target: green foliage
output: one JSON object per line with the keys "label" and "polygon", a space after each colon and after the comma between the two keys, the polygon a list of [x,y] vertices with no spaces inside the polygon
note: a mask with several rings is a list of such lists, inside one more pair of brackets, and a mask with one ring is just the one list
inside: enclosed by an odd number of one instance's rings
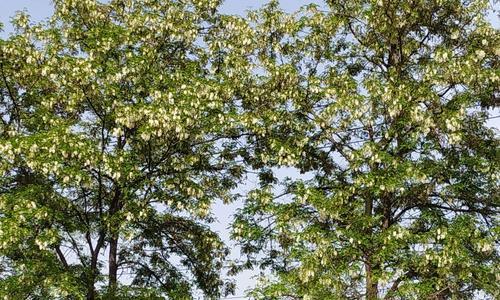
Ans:
{"label": "green foliage", "polygon": [[[470,299],[479,294],[498,297],[498,236],[499,144],[497,132],[485,126],[491,112],[498,104],[500,34],[486,20],[488,2],[481,0],[326,1],[324,6],[309,4],[293,14],[282,11],[277,0],[243,17],[218,14],[219,0],[114,0],[104,3],[94,0],[54,0],[55,14],[45,22],[32,24],[26,12],[13,17],[15,33],[0,44],[0,296],[9,299],[192,299],[199,291],[208,299],[217,299],[235,289],[221,273],[229,250],[207,225],[215,219],[209,211],[215,200],[230,201],[236,197],[232,192],[249,167],[258,173],[259,187],[249,192],[243,208],[235,215],[232,235],[240,244],[247,261],[241,268],[258,266],[271,271],[250,294],[257,299]],[[281,180],[277,170],[296,170],[302,175]]]}
{"label": "green foliage", "polygon": [[55,13],[47,22],[32,24],[24,12],[14,18],[15,32],[9,39],[0,41],[1,92],[0,113],[0,255],[0,297],[11,299],[191,299],[194,291],[200,291],[208,298],[218,298],[233,291],[232,284],[223,278],[221,268],[228,251],[219,237],[206,226],[214,220],[209,210],[214,200],[232,201],[231,191],[242,174],[233,154],[238,131],[230,121],[235,113],[230,90],[212,70],[214,64],[207,52],[207,43],[212,40],[211,28],[218,28],[216,11],[220,1],[184,1],[114,0],[105,4],[94,0],[54,0]]}
{"label": "green foliage", "polygon": [[[325,8],[310,4],[294,14],[283,13],[275,1],[250,15],[248,23],[234,29],[241,37],[250,28],[252,40],[247,61],[249,72],[241,75],[246,85],[238,91],[242,98],[243,124],[250,133],[245,156],[249,164],[262,172],[260,187],[249,194],[244,207],[238,212],[233,225],[233,237],[239,240],[249,265],[259,265],[272,271],[252,293],[257,299],[470,299],[479,292],[494,297],[498,292],[498,187],[498,136],[485,125],[492,107],[498,102],[499,75],[498,70],[499,34],[485,19],[488,3],[484,1],[381,1],[327,1]],[[313,179],[290,179],[276,184],[269,168],[291,167]],[[239,47],[235,41],[229,49]]]}

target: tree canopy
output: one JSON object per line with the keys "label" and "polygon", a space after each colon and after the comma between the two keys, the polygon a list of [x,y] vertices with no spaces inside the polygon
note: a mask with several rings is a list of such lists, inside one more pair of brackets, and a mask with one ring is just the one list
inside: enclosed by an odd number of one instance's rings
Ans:
{"label": "tree canopy", "polygon": [[500,34],[487,19],[491,4],[484,0],[381,0],[325,1],[323,5],[309,4],[289,14],[274,0],[244,16],[220,13],[220,0],[54,0],[54,14],[48,20],[34,24],[24,12],[13,17],[14,32],[0,43],[0,295],[6,299],[191,299],[199,295],[207,299],[219,299],[234,292],[234,282],[226,275],[229,247],[209,225],[218,217],[210,210],[216,201],[229,202],[239,199],[242,185],[256,172],[259,184],[242,197],[243,205],[235,214],[230,236],[241,248],[242,263],[231,271],[260,267],[265,271],[249,296],[253,299],[469,299],[499,296],[499,132],[486,124],[498,109]]}
{"label": "tree canopy", "polygon": [[[221,271],[228,249],[207,225],[213,218],[209,210],[216,199],[231,201],[230,191],[241,174],[241,166],[235,164],[233,150],[235,132],[230,121],[235,111],[228,90],[213,71],[215,64],[207,54],[211,28],[216,26],[217,1],[111,1],[106,4],[91,0],[75,1],[54,1],[55,13],[48,21],[32,25],[27,15],[20,12],[14,19],[15,34],[0,43],[1,85],[0,169],[3,174],[0,181],[0,254],[2,258],[0,294],[9,299],[97,299],[154,298],[189,299],[196,288],[209,298],[217,298],[233,289],[231,283],[224,280]],[[123,272],[130,282],[117,280]]]}
{"label": "tree canopy", "polygon": [[[325,6],[310,5],[293,14],[284,13],[276,1],[251,14],[249,24],[254,36],[249,63],[254,69],[241,93],[248,117],[247,130],[254,133],[249,141],[248,155],[253,166],[261,171],[261,185],[249,194],[234,223],[233,236],[240,241],[250,265],[259,265],[272,271],[252,294],[257,299],[462,299],[486,294],[492,297],[498,294],[498,236],[499,188],[498,134],[486,125],[492,106],[498,105],[499,72],[498,68],[499,34],[485,18],[488,5],[486,1],[361,1],[327,1]],[[278,180],[276,170],[285,167],[298,169],[303,176]]]}

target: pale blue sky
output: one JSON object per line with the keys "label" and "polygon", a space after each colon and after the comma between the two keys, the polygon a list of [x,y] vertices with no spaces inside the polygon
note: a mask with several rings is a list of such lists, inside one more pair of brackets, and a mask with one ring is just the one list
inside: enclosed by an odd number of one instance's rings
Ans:
{"label": "pale blue sky", "polygon": [[[0,22],[4,24],[4,31],[0,33],[0,38],[5,37],[13,30],[9,23],[9,19],[14,15],[16,11],[26,9],[32,18],[32,21],[40,21],[50,16],[52,12],[51,0],[0,0]],[[221,234],[225,240],[228,240],[228,232],[227,228],[233,214],[237,208],[241,206],[240,202],[229,205],[216,204],[213,211],[220,221],[214,224],[214,229]],[[257,8],[268,2],[267,0],[226,0],[222,9],[222,13],[235,14],[244,14],[246,10]],[[237,292],[235,296],[227,299],[245,299],[244,294],[245,289],[252,286],[255,282],[252,278],[254,272],[244,272],[237,277]],[[322,3],[322,0],[281,0],[281,6],[288,11],[293,11],[303,5],[310,3]],[[498,16],[491,14],[490,19],[496,28],[500,27],[500,22]],[[296,176],[296,173],[288,169],[279,172],[281,176]],[[249,178],[248,183],[241,189],[247,190],[256,185],[253,179]],[[500,128],[500,118],[489,122],[489,126]],[[239,256],[238,250],[233,248],[234,252],[231,257],[236,258]],[[492,115],[496,115],[500,112],[498,110]]]}

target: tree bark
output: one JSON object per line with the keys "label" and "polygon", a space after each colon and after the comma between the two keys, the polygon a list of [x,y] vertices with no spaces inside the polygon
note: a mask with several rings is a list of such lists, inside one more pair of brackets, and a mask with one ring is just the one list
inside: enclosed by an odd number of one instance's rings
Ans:
{"label": "tree bark", "polygon": [[109,245],[110,247],[108,259],[109,270],[109,280],[108,282],[109,296],[114,297],[116,293],[117,286],[118,256],[117,258],[118,249],[118,245],[119,235],[118,228],[119,224],[115,224],[116,220],[113,220],[113,216],[121,209],[120,199],[121,197],[121,191],[118,185],[115,189],[115,194],[112,200],[109,213],[111,217],[112,222],[110,230],[110,236]]}
{"label": "tree bark", "polygon": [[87,300],[94,300],[96,296],[95,287],[95,283],[97,275],[97,259],[94,258],[94,254],[93,253],[91,260],[91,267],[90,273],[91,271],[90,277],[87,284]]}
{"label": "tree bark", "polygon": [[110,248],[108,261],[109,263],[109,286],[110,296],[114,296],[116,291],[117,285],[117,278],[118,264],[117,259],[118,239],[118,235],[117,233],[112,235],[112,237],[110,241]]}
{"label": "tree bark", "polygon": [[[372,271],[372,267],[370,262],[365,263],[366,281],[366,299],[369,300],[374,300],[378,299],[378,284],[376,280],[374,280]],[[370,259],[369,255],[367,258]]]}
{"label": "tree bark", "polygon": [[105,231],[101,230],[99,233],[99,237],[97,242],[95,248],[92,248],[92,244],[89,235],[88,241],[91,253],[91,259],[90,272],[91,272],[88,284],[87,290],[87,300],[94,300],[96,297],[95,284],[98,272],[98,260],[100,251],[104,243]]}
{"label": "tree bark", "polygon": [[94,300],[95,298],[95,288],[93,284],[91,285],[89,285],[88,288],[86,299],[89,300]]}
{"label": "tree bark", "polygon": [[[378,295],[378,285],[377,281],[373,277],[373,265],[370,252],[365,255],[365,269],[366,285],[365,289],[366,291],[366,300],[373,300],[377,299]],[[371,217],[373,209],[373,199],[365,199],[365,215]],[[367,232],[370,236],[372,233],[371,228]]]}

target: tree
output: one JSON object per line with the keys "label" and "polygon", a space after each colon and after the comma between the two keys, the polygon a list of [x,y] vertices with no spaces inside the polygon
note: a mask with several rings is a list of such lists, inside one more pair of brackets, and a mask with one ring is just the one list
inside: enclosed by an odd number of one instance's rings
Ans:
{"label": "tree", "polygon": [[201,291],[208,299],[232,292],[232,284],[224,279],[221,270],[228,250],[218,235],[206,225],[214,219],[209,210],[216,199],[231,201],[230,191],[241,176],[242,167],[236,164],[234,149],[238,132],[230,122],[235,113],[230,90],[214,71],[216,64],[209,55],[212,32],[217,26],[219,1],[199,0],[186,1],[166,0],[114,0],[103,3],[93,0],[54,0],[54,16],[45,22],[31,25],[27,14],[21,13],[14,18],[15,32],[9,39],[0,41],[0,174],[0,295],[7,299],[191,299],[195,290]]}
{"label": "tree", "polygon": [[[498,74],[499,34],[485,18],[488,11],[488,1],[436,0],[327,1],[324,6],[310,5],[293,14],[283,12],[275,0],[260,10],[250,13],[248,24],[234,28],[234,32],[252,30],[246,36],[252,41],[247,62],[256,72],[241,75],[246,86],[239,91],[246,129],[255,134],[247,139],[247,162],[260,172],[260,186],[249,193],[244,207],[238,212],[233,225],[233,237],[239,240],[250,266],[258,265],[272,271],[252,293],[257,299],[469,299],[480,295],[492,297],[498,296],[498,279],[499,145],[497,133],[485,124],[492,117],[490,108],[498,106]],[[279,181],[278,174],[294,168],[304,175]]]}

